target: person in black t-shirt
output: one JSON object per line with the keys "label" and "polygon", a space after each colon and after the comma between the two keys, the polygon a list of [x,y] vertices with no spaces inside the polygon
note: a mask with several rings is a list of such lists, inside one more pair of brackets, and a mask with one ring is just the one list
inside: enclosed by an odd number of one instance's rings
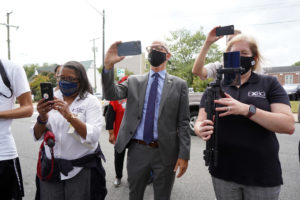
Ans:
{"label": "person in black t-shirt", "polygon": [[[227,46],[226,52],[236,51],[240,51],[241,59],[241,66],[246,69],[241,76],[241,86],[229,86],[221,85],[226,97],[214,101],[220,106],[215,109],[220,112],[220,117],[218,125],[218,146],[219,150],[217,167],[210,167],[209,170],[211,174],[215,193],[218,200],[248,199],[251,200],[274,200],[279,198],[280,186],[283,185],[281,167],[279,159],[279,144],[275,132],[280,133],[293,134],[295,127],[288,97],[285,91],[275,77],[257,74],[254,71],[260,66],[261,56],[256,43],[253,38],[243,35],[238,35],[231,40]],[[195,126],[195,133],[206,141],[210,139],[213,132],[213,121],[207,120],[205,108],[206,91],[201,99],[199,114]]]}

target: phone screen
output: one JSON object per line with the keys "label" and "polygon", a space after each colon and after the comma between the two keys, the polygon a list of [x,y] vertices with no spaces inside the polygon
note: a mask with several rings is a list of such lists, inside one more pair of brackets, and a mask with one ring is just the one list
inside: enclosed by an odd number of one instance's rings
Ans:
{"label": "phone screen", "polygon": [[234,25],[230,25],[228,26],[220,27],[216,28],[216,36],[229,35],[234,34]]}
{"label": "phone screen", "polygon": [[238,51],[234,51],[236,52],[227,52],[223,54],[224,64],[224,68],[239,68],[240,66],[240,52]]}
{"label": "phone screen", "polygon": [[[236,52],[227,52],[223,54],[224,64],[224,69],[228,69],[229,70],[225,73],[224,74],[224,84],[227,85],[240,85],[240,71],[234,71],[234,69],[239,69],[240,67],[240,52],[238,51],[234,51]],[[232,71],[230,70],[231,68],[232,70]]]}
{"label": "phone screen", "polygon": [[141,42],[139,41],[129,41],[131,42],[126,42],[118,44],[117,48],[118,50],[118,56],[122,56],[137,55],[141,54]]}
{"label": "phone screen", "polygon": [[53,88],[51,83],[49,82],[41,82],[40,85],[42,98],[44,98],[46,102],[47,101],[55,99],[53,97]]}

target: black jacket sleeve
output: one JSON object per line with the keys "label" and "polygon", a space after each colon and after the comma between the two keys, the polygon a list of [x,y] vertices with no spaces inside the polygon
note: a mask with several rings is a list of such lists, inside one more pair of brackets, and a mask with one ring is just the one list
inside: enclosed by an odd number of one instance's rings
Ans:
{"label": "black jacket sleeve", "polygon": [[116,114],[111,104],[109,104],[105,117],[106,123],[106,130],[112,130],[113,128],[114,123],[115,119],[115,114]]}

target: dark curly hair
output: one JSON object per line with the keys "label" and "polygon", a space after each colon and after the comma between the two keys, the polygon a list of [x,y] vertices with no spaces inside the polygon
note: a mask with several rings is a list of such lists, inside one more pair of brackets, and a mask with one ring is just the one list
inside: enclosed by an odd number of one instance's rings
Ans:
{"label": "dark curly hair", "polygon": [[86,92],[93,94],[92,87],[88,79],[85,68],[84,67],[80,62],[74,61],[68,61],[61,67],[65,68],[64,67],[74,70],[79,79],[80,86],[79,89],[79,95],[80,99],[84,99],[86,96]]}

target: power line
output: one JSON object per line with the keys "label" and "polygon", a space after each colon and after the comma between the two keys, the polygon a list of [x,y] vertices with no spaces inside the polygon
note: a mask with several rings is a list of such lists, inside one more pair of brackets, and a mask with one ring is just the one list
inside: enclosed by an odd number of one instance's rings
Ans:
{"label": "power line", "polygon": [[300,5],[300,1],[296,1],[292,2],[286,1],[288,2],[275,2],[257,5],[245,5],[237,7],[233,9],[232,10],[228,9],[224,11],[215,12],[211,12],[206,14],[200,14],[204,16],[211,15],[231,15],[248,12],[256,12],[261,11],[265,12],[267,11],[274,10],[285,9],[293,7],[299,7]]}
{"label": "power line", "polygon": [[249,24],[241,25],[243,24],[238,24],[238,26],[243,26],[258,25],[269,25],[274,24],[289,23],[300,22],[300,18],[299,20],[293,20],[279,21],[271,22],[256,24]]}
{"label": "power line", "polygon": [[[290,1],[278,2],[273,2],[272,0],[272,3],[266,2],[266,4],[263,4],[251,6],[247,6],[239,7],[237,11],[238,12],[251,11],[255,11],[265,9],[280,9],[285,8],[298,6],[300,5],[300,1],[288,2]],[[265,3],[263,2],[259,1],[261,2],[259,3]]]}

